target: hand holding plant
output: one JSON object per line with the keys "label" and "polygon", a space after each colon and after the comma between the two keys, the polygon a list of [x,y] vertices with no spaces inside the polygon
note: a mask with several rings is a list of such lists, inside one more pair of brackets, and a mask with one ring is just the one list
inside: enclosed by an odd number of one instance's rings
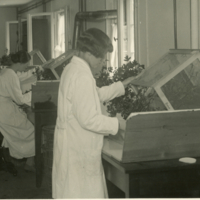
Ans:
{"label": "hand holding plant", "polygon": [[[141,112],[155,110],[159,108],[155,107],[152,107],[152,103],[157,96],[154,92],[152,93],[146,94],[148,87],[136,86],[131,84],[135,80],[141,77],[145,70],[143,65],[141,65],[135,61],[131,62],[129,57],[127,56],[126,55],[125,60],[126,64],[123,64],[121,68],[120,66],[118,69],[113,70],[111,66],[107,71],[106,67],[103,67],[97,79],[96,77],[96,83],[98,87],[100,87],[112,84],[114,82],[121,81],[123,84],[125,88],[125,95],[116,98],[108,102],[104,102],[104,105],[107,106],[107,111],[111,117],[115,117],[117,113],[120,113],[122,117],[126,120],[129,115],[134,112]],[[164,107],[159,107],[160,111],[164,109]]]}

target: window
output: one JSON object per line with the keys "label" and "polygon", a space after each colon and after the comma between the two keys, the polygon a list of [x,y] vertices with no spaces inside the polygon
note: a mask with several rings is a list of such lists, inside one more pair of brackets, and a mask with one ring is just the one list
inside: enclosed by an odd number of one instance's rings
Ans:
{"label": "window", "polygon": [[135,53],[134,35],[134,0],[124,0],[124,34],[124,56],[128,55],[132,60],[135,59]]}
{"label": "window", "polygon": [[54,48],[55,52],[55,57],[57,57],[65,52],[65,21],[64,10],[60,10],[55,13],[55,20],[56,18],[55,25],[55,50]]}
{"label": "window", "polygon": [[135,39],[134,32],[134,0],[122,0],[124,1],[118,0],[119,1],[113,0],[108,0],[106,3],[106,8],[107,10],[116,9],[118,10],[118,16],[119,20],[115,19],[116,20],[107,20],[107,26],[106,24],[107,33],[111,39],[112,41],[113,47],[113,51],[109,56],[109,61],[110,61],[108,66],[115,67],[121,66],[123,63],[125,56],[131,57],[131,61],[135,59],[135,42],[134,37]]}
{"label": "window", "polygon": [[[32,52],[32,51],[36,50],[40,51],[45,60],[49,60],[53,58],[54,58],[54,20],[53,13],[49,12],[45,12],[43,13],[39,13],[27,14],[27,34],[28,52]],[[35,65],[39,65],[41,64],[40,60],[38,56],[34,57],[34,55],[32,61],[31,59],[31,64]]]}

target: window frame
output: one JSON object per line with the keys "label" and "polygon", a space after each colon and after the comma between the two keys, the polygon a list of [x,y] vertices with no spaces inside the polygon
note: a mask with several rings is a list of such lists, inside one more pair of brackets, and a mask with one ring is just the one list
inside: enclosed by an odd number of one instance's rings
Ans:
{"label": "window frame", "polygon": [[33,48],[33,44],[32,27],[32,19],[33,17],[44,16],[50,16],[51,22],[51,58],[54,58],[54,45],[55,47],[54,40],[54,19],[53,12],[48,12],[44,13],[40,13],[28,14],[27,17],[27,36],[28,42],[27,40],[28,46],[28,52],[30,52],[34,50]]}
{"label": "window frame", "polygon": [[[118,59],[118,65],[119,67],[123,65],[125,56],[127,55],[131,58],[134,53],[134,59],[136,59],[137,53],[137,46],[138,46],[136,42],[137,40],[137,30],[136,32],[137,26],[137,22],[136,24],[137,18],[137,12],[136,8],[137,4],[137,0],[107,0],[106,3],[106,8],[107,10],[112,9],[117,9],[117,19],[119,20],[106,20],[106,32],[110,37],[111,35],[111,24],[116,22],[117,24],[117,34],[118,50],[117,48],[118,54],[117,53]],[[128,43],[128,44],[133,43],[133,51],[131,51],[131,49],[130,45],[127,45],[127,53],[125,53],[125,47],[124,49],[125,41],[126,39]],[[132,36],[131,37],[130,29],[131,31],[131,26],[133,26],[133,41],[130,41]],[[125,26],[127,26],[127,36],[125,39]],[[132,8],[133,13],[131,16],[131,10]],[[126,4],[126,8],[124,7],[125,2]],[[131,22],[131,17],[133,17],[133,18]],[[110,64],[108,64],[108,67],[110,67]],[[126,19],[126,23],[125,25],[125,21]],[[133,6],[131,9],[132,4]],[[125,13],[124,11],[126,9]],[[111,66],[114,67],[116,66]]]}

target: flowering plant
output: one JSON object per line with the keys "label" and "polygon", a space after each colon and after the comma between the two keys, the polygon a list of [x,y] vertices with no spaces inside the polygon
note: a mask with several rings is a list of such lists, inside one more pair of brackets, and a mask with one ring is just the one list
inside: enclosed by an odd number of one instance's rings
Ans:
{"label": "flowering plant", "polygon": [[36,71],[32,73],[35,74],[37,76],[37,80],[55,80],[55,76],[53,74],[50,69],[42,69],[41,66],[36,66],[35,70]]}
{"label": "flowering plant", "polygon": [[[40,66],[37,68],[36,69],[35,73],[37,76],[37,80],[56,80],[56,78],[54,74],[53,73],[50,68],[47,68]],[[65,60],[59,64],[55,69],[54,67],[54,71],[56,68],[56,72],[58,73],[59,76],[61,74],[67,64],[70,62],[71,58],[71,56],[69,59]],[[56,63],[61,61],[58,59],[59,60],[55,60],[51,63],[48,65],[52,66],[58,64]],[[48,61],[47,63],[45,63],[42,65],[47,65]]]}
{"label": "flowering plant", "polygon": [[[132,88],[130,84],[125,90],[125,95],[115,98],[112,100],[108,102],[103,102],[104,106],[107,106],[107,111],[111,117],[115,117],[117,113],[120,113],[123,118],[126,119],[131,113],[136,112],[140,112],[156,110],[165,110],[164,106],[155,92],[152,88],[145,87],[141,86],[136,86],[137,88],[137,95],[135,92]],[[126,63],[122,65],[123,66],[117,69],[113,69],[111,66],[107,71],[106,67],[103,67],[99,75],[96,79],[96,83],[98,87],[106,86],[112,84],[113,82],[122,81],[132,76],[136,76],[141,73],[144,69],[144,65],[140,65],[137,61],[130,61],[130,58],[126,55],[125,60]]]}

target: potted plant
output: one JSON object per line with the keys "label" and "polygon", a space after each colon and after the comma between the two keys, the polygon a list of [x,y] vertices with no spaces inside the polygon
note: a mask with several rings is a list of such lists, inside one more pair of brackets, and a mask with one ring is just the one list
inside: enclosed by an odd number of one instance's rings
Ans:
{"label": "potted plant", "polygon": [[[107,111],[111,117],[113,117],[120,114],[122,118],[126,120],[129,115],[134,112],[139,112],[159,110],[166,110],[165,106],[164,105],[154,90],[151,88],[139,86],[136,86],[137,88],[138,93],[136,94],[134,90],[132,88],[130,84],[125,90],[125,95],[116,98],[108,102],[104,102],[103,105],[107,107]],[[99,74],[99,75],[96,79],[96,83],[98,87],[106,86],[112,84],[113,82],[122,81],[129,77],[134,76],[136,76],[141,73],[144,69],[144,65],[140,65],[136,60],[132,61],[131,62],[130,57],[126,56],[124,62],[125,60],[125,64],[123,64],[120,68],[116,69],[109,67],[110,68],[103,67]]]}

